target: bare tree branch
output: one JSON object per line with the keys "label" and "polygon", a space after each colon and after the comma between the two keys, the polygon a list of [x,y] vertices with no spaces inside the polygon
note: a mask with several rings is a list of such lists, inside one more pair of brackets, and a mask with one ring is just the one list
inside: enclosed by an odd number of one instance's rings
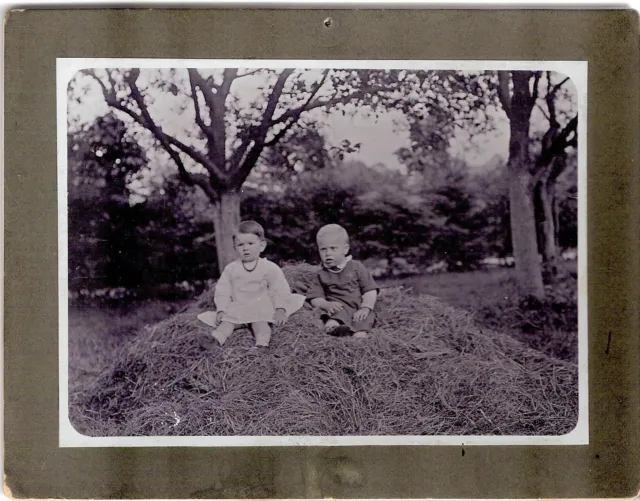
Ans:
{"label": "bare tree branch", "polygon": [[286,134],[298,121],[298,120],[294,118],[287,123],[272,139],[264,143],[264,146],[273,146],[283,138]]}
{"label": "bare tree branch", "polygon": [[265,143],[265,146],[272,146],[282,139],[286,134],[298,121],[303,112],[307,110],[307,108],[325,82],[329,74],[329,70],[325,70],[320,81],[315,84],[310,93],[310,95],[304,104],[298,108],[296,113],[290,120],[288,124],[284,127],[269,141]]}
{"label": "bare tree branch", "polygon": [[286,82],[295,69],[285,69],[280,74],[268,98],[267,105],[261,123],[258,127],[256,133],[256,137],[253,137],[253,145],[248,152],[241,164],[231,165],[231,169],[234,169],[233,180],[234,184],[238,186],[242,184],[257,161],[265,146],[264,141],[272,122],[273,117]]}
{"label": "bare tree branch", "polygon": [[[555,103],[555,98],[558,91],[569,79],[567,76],[564,80],[557,84],[548,91],[545,97],[545,101],[549,112],[548,118],[551,127],[556,129],[560,127],[557,117]],[[548,85],[551,86],[551,73],[550,70],[547,74]]]}
{"label": "bare tree branch", "polygon": [[258,147],[261,152],[264,145],[257,146],[259,142],[263,142],[266,135],[271,124],[271,118],[275,112],[277,105],[287,79],[293,73],[293,69],[286,69],[280,75],[268,99],[267,107],[263,116],[263,120],[259,126],[250,126],[238,148],[233,152],[229,161],[228,170],[232,172],[239,172],[241,164],[246,165],[243,161],[251,143],[255,143],[252,149]]}
{"label": "bare tree branch", "polygon": [[563,173],[566,168],[567,162],[566,154],[564,153],[554,158],[550,165],[549,174],[547,177],[547,183],[550,184],[555,183],[558,177]]}
{"label": "bare tree branch", "polygon": [[[385,87],[368,87],[344,96],[336,97],[326,100],[317,99],[305,106],[303,111],[308,111],[323,107],[329,107],[336,104],[347,103],[355,99],[360,99],[364,97],[368,94],[373,94],[387,90]],[[285,122],[289,119],[293,117],[299,112],[301,107],[288,110],[273,120],[272,125]]]}
{"label": "bare tree branch", "polygon": [[229,161],[229,165],[228,170],[231,171],[235,170],[239,166],[245,155],[249,147],[253,140],[252,136],[256,133],[252,131],[257,128],[255,126],[251,126],[245,133],[240,145],[233,152]]}
{"label": "bare tree branch", "polygon": [[[214,164],[221,170],[226,170],[225,159],[226,155],[225,148],[226,137],[225,114],[226,111],[225,106],[226,94],[221,96],[222,88],[225,84],[225,80],[223,80],[223,84],[215,87],[209,79],[205,80],[196,69],[189,69],[189,75],[195,86],[199,88],[209,109],[211,137],[209,141],[209,157]],[[232,81],[227,81],[226,85],[230,86]],[[215,94],[212,89],[216,89]],[[228,76],[224,77],[228,80]]]}
{"label": "bare tree branch", "polygon": [[194,74],[194,70],[188,69],[189,78],[192,98],[194,104],[195,112],[195,119],[196,123],[200,128],[206,136],[210,146],[210,148],[215,141],[215,137],[210,127],[205,124],[202,118],[201,113],[199,100],[197,92],[198,86],[196,83],[197,78]]}
{"label": "bare tree branch", "polygon": [[236,78],[240,78],[252,75],[257,73],[261,71],[263,69],[259,68],[252,71],[249,71],[245,73],[239,75],[238,74]]}
{"label": "bare tree branch", "polygon": [[226,183],[227,179],[226,173],[194,148],[186,145],[180,141],[164,133],[154,122],[149,113],[143,97],[138,88],[136,83],[140,70],[136,68],[130,72],[129,76],[125,78],[130,87],[132,96],[140,109],[142,114],[140,123],[152,132],[165,148],[168,152],[170,145],[175,145],[199,163],[220,183]]}
{"label": "bare tree branch", "polygon": [[[548,91],[545,97],[545,101],[547,105],[548,113],[548,120],[551,128],[555,129],[559,129],[559,123],[557,119],[555,104],[555,96],[556,90],[550,89],[552,90]],[[549,71],[547,74],[548,84],[550,85],[551,72]]]}
{"label": "bare tree branch", "polygon": [[108,95],[110,91],[107,88],[103,81],[96,75],[94,70],[92,69],[86,69],[88,70],[83,70],[82,73],[93,78],[100,86],[102,90],[104,96]]}
{"label": "bare tree branch", "polygon": [[[204,79],[195,68],[189,70],[190,77],[202,93],[206,104],[209,110],[211,138],[209,145],[209,158],[221,169],[225,169],[225,151],[226,133],[224,120],[226,111],[225,106],[226,95],[220,96],[222,85],[215,85],[211,78]],[[229,87],[231,82],[226,82]]]}
{"label": "bare tree branch", "polygon": [[224,96],[225,100],[230,90],[230,88],[234,80],[236,79],[238,71],[237,69],[230,68],[226,68],[223,73],[223,81],[220,87],[219,95]]}
{"label": "bare tree branch", "polygon": [[535,104],[538,98],[539,92],[539,83],[542,75],[542,71],[537,71],[534,76],[534,80],[532,96],[532,103],[534,103]]}
{"label": "bare tree branch", "polygon": [[[214,104],[213,99],[214,94],[212,89],[218,87],[215,87],[210,79],[205,80],[196,69],[188,69],[190,80],[192,80],[195,86],[199,88],[203,95],[206,104],[209,109],[210,115],[213,113]],[[211,120],[212,125],[214,120]]]}
{"label": "bare tree branch", "polygon": [[214,188],[212,187],[210,179],[207,175],[191,173],[186,172],[193,183],[201,188],[212,202],[216,203],[218,200],[218,195]]}
{"label": "bare tree branch", "polygon": [[577,135],[578,116],[576,115],[558,135],[553,140],[548,148],[544,148],[535,164],[540,167],[545,167],[549,165],[553,159],[555,157],[564,151],[569,144],[567,140],[571,134]]}
{"label": "bare tree branch", "polygon": [[566,82],[570,80],[570,79],[571,78],[567,77],[559,83],[555,85],[552,89],[550,93],[553,95],[555,95],[558,91]]}
{"label": "bare tree branch", "polygon": [[115,94],[116,90],[116,83],[111,73],[111,70],[107,68],[108,69],[105,69],[106,72],[111,86]]}
{"label": "bare tree branch", "polygon": [[[130,87],[131,95],[140,109],[140,115],[117,100],[115,88],[108,89],[92,70],[85,72],[98,81],[103,91],[106,103],[113,108],[126,114],[153,134],[160,142],[175,163],[184,182],[190,185],[196,184],[202,187],[211,198],[214,194],[210,181],[203,176],[196,177],[187,171],[178,152],[174,149],[174,145],[206,168],[215,181],[223,183],[227,181],[225,173],[219,169],[193,148],[166,134],[156,125],[150,116],[143,98],[136,83],[140,70],[135,68],[125,79]],[[109,80],[113,82],[112,76]]]}
{"label": "bare tree branch", "polygon": [[262,132],[266,133],[270,125],[286,82],[293,72],[293,69],[285,69],[279,76],[268,99],[267,104],[260,127],[261,131]]}
{"label": "bare tree branch", "polygon": [[225,121],[226,109],[226,101],[230,91],[231,86],[237,75],[237,69],[230,68],[226,68],[223,73],[223,80],[216,93],[212,95],[212,100],[213,107],[211,117],[211,122],[215,140],[214,148],[211,152],[214,162],[223,169],[227,169],[226,158],[226,125]]}
{"label": "bare tree branch", "polygon": [[547,120],[550,121],[550,118],[546,111],[538,104],[536,104],[536,106],[542,113]]}
{"label": "bare tree branch", "polygon": [[508,71],[498,71],[498,79],[499,83],[498,88],[498,96],[504,110],[508,118],[511,119],[512,113],[511,104],[511,100],[509,88],[510,75]]}

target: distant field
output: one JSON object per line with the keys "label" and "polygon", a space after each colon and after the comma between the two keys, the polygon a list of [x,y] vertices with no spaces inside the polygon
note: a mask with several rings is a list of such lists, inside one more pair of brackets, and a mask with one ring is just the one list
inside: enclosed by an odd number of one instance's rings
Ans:
{"label": "distant field", "polygon": [[[380,280],[381,283],[388,285],[397,285],[401,284],[407,287],[411,287],[416,293],[424,293],[436,296],[453,305],[469,310],[474,311],[483,306],[493,304],[516,296],[515,277],[515,268],[495,268],[494,269],[456,273],[444,273],[424,275],[399,279]],[[577,263],[573,261],[561,261],[562,266],[569,272],[575,273],[577,269]]]}

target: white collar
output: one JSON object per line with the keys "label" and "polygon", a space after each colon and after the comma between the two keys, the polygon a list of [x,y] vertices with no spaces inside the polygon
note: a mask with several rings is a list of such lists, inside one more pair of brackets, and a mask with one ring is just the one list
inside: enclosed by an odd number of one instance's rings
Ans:
{"label": "white collar", "polygon": [[325,268],[328,271],[334,273],[340,273],[347,265],[352,259],[352,256],[347,256],[343,262],[339,265],[335,266],[333,269]]}

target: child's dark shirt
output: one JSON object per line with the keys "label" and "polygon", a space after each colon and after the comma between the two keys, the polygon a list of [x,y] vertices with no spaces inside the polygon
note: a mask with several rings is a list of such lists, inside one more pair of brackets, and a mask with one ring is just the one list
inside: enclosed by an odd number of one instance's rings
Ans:
{"label": "child's dark shirt", "polygon": [[359,261],[352,260],[347,263],[344,269],[339,272],[332,272],[322,268],[312,281],[309,289],[306,295],[308,300],[310,301],[316,298],[324,298],[329,301],[337,301],[355,310],[360,309],[363,294],[370,291],[379,289],[369,270]]}

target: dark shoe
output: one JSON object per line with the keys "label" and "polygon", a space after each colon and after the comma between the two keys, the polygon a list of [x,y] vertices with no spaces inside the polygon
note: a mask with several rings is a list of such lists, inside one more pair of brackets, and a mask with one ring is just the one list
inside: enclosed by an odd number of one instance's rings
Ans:
{"label": "dark shoe", "polygon": [[347,326],[345,325],[341,325],[333,328],[328,331],[327,332],[328,335],[335,337],[343,337],[348,336],[352,334],[352,330]]}
{"label": "dark shoe", "polygon": [[208,335],[202,335],[199,340],[201,348],[202,348],[209,351],[215,350],[214,349],[219,346],[219,343],[212,337]]}

